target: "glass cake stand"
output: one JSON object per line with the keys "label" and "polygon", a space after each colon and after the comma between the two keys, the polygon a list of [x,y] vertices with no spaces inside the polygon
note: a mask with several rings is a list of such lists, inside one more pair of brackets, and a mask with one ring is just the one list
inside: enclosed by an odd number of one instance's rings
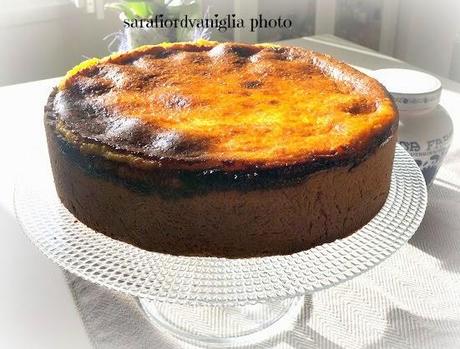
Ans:
{"label": "glass cake stand", "polygon": [[351,236],[292,255],[241,259],[231,259],[208,257],[185,257],[149,252],[110,238],[91,229],[78,221],[60,202],[56,194],[49,168],[25,176],[18,181],[15,192],[15,203],[16,213],[25,233],[38,248],[53,261],[66,270],[94,283],[137,297],[139,305],[151,322],[168,330],[177,337],[190,342],[215,346],[258,341],[288,327],[296,318],[304,302],[304,296],[348,280],[372,268],[398,250],[415,232],[423,217],[426,206],[427,194],[424,179],[418,167],[409,154],[398,145],[396,151],[390,191],[384,207],[369,223]]}

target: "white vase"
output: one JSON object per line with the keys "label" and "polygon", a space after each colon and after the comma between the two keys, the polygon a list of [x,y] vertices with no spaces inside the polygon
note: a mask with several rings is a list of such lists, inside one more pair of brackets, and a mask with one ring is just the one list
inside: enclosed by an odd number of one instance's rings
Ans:
{"label": "white vase", "polygon": [[428,186],[432,183],[450,146],[453,132],[453,126],[452,121],[448,113],[442,106],[438,105],[431,112],[415,117],[407,117],[403,116],[400,120],[399,143],[412,155],[422,171]]}
{"label": "white vase", "polygon": [[413,157],[421,169],[428,187],[432,183],[450,146],[453,132],[453,123],[448,113],[439,103],[442,89],[441,82],[436,78],[428,74],[417,71],[404,69],[382,69],[371,74],[384,85],[393,97],[398,108],[400,118],[398,136],[398,141]]}

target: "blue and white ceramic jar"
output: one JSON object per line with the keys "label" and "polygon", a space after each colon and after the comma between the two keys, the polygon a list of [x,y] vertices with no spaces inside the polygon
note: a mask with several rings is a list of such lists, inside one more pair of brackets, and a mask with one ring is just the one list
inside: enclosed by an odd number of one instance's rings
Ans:
{"label": "blue and white ceramic jar", "polygon": [[371,74],[384,85],[393,97],[398,108],[400,116],[398,141],[413,157],[421,169],[428,187],[430,186],[436,175],[448,150],[452,140],[453,128],[452,120],[447,112],[439,103],[442,89],[441,82],[435,77],[419,71],[403,69],[380,69]]}

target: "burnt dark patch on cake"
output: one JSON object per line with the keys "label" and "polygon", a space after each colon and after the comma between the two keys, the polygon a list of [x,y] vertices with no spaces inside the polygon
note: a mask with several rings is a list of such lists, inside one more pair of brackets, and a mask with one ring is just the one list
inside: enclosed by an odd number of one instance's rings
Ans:
{"label": "burnt dark patch on cake", "polygon": [[261,87],[262,87],[263,84],[262,81],[258,80],[249,80],[251,81],[246,81],[242,83],[242,87],[244,88],[251,89],[257,89]]}
{"label": "burnt dark patch on cake", "polygon": [[96,65],[82,71],[81,74],[83,76],[90,78],[95,77],[100,74],[101,69],[102,67],[98,65]]}
{"label": "burnt dark patch on cake", "polygon": [[239,56],[242,57],[246,58],[249,57],[255,53],[258,52],[258,49],[254,48],[254,46],[236,45],[234,46],[230,46],[230,50]]}
{"label": "burnt dark patch on cake", "polygon": [[94,96],[101,95],[110,91],[114,87],[113,82],[107,79],[99,78],[95,78],[96,74],[90,78],[85,76],[80,76],[74,80],[73,84],[70,86],[69,90],[76,95],[83,96]]}
{"label": "burnt dark patch on cake", "polygon": [[153,136],[150,143],[144,146],[143,151],[149,155],[155,157],[171,157],[177,154],[183,154],[191,159],[198,158],[207,151],[209,144],[208,140],[206,138],[202,138],[195,136],[185,136],[179,132],[163,130],[163,132],[159,132]]}
{"label": "burnt dark patch on cake", "polygon": [[305,56],[305,52],[300,51],[295,48],[289,47],[274,47],[272,48],[264,48],[255,54],[250,57],[251,62],[255,63],[266,60],[286,61],[290,61],[301,58]]}
{"label": "burnt dark patch on cake", "polygon": [[151,127],[147,128],[144,123],[137,119],[133,118],[120,117],[113,120],[113,121],[106,125],[103,141],[114,144],[118,144],[120,148],[127,148],[132,147],[141,148],[150,143],[152,136]]}
{"label": "burnt dark patch on cake", "polygon": [[290,53],[292,49],[293,48],[283,47],[275,47],[271,48],[265,48],[260,52],[263,53],[267,53],[271,55],[271,59],[279,60],[283,61],[284,60],[289,60],[290,58]]}
{"label": "burnt dark patch on cake", "polygon": [[251,45],[250,45],[226,43],[217,45],[209,51],[209,56],[215,58],[220,58],[232,56],[232,55],[241,58],[247,58],[255,54],[262,49]]}
{"label": "burnt dark patch on cake", "polygon": [[161,59],[167,58],[177,54],[181,52],[181,51],[176,50],[172,49],[163,49],[165,50],[161,50],[156,53],[155,57]]}
{"label": "burnt dark patch on cake", "polygon": [[348,105],[343,108],[343,111],[347,112],[354,115],[359,115],[372,113],[376,111],[377,107],[375,102],[366,100],[361,100],[354,102],[350,105]]}

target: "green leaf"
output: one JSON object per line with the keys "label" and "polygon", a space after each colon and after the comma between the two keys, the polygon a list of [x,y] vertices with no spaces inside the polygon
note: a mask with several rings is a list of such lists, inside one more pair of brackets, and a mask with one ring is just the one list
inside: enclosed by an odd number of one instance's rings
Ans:
{"label": "green leaf", "polygon": [[126,5],[130,7],[130,8],[132,12],[136,17],[143,18],[149,18],[152,14],[152,10],[149,4],[144,1],[138,1],[136,2],[130,2]]}

